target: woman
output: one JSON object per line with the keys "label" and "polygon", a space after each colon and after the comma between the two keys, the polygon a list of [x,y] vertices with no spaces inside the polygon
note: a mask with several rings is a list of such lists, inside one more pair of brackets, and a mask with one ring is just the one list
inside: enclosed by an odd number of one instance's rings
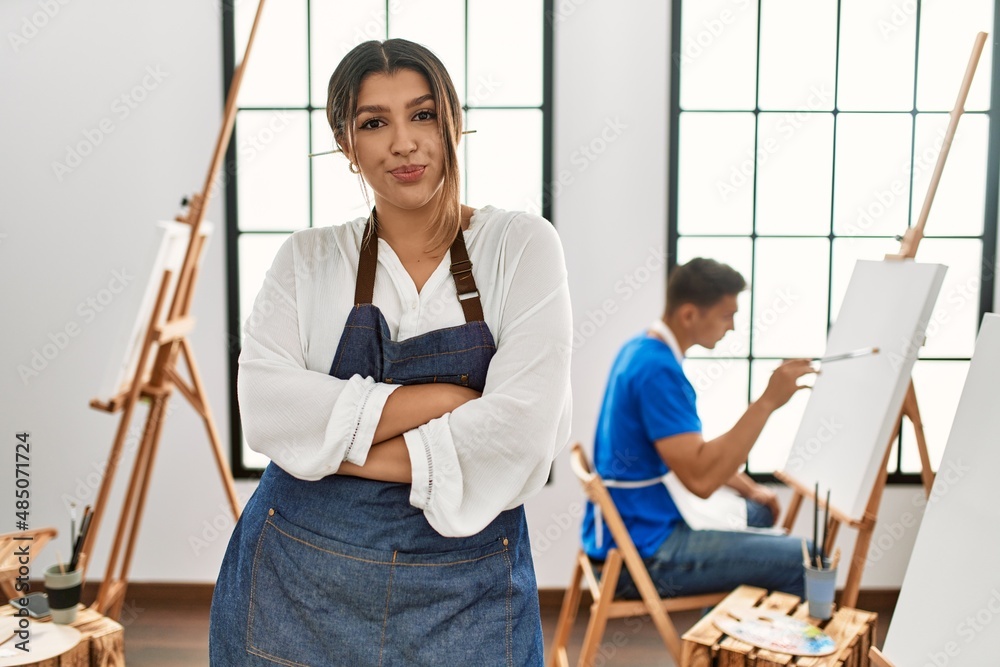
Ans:
{"label": "woman", "polygon": [[552,226],[539,217],[486,207],[475,210],[460,204],[457,147],[461,134],[461,108],[451,80],[439,60],[425,48],[404,40],[362,43],[345,56],[330,80],[327,114],[337,144],[375,195],[372,215],[345,225],[299,231],[280,248],[246,325],[237,386],[247,443],[272,459],[234,531],[218,580],[212,607],[210,650],[213,665],[541,665],[542,645],[537,593],[522,502],[544,486],[552,459],[569,438],[571,313],[562,250]]}

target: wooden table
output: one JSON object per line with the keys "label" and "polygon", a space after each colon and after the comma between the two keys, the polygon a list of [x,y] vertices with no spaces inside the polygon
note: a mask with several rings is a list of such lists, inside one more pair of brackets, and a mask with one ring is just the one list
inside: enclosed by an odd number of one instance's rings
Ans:
{"label": "wooden table", "polygon": [[[123,627],[118,623],[92,610],[81,605],[75,622],[70,625],[80,631],[82,638],[77,646],[57,657],[37,662],[27,663],[27,667],[125,667]],[[0,616],[12,616],[16,612],[11,605],[2,605]]]}
{"label": "wooden table", "polygon": [[[704,667],[715,666],[738,667],[806,666],[815,667],[867,667],[869,663],[869,649],[874,643],[878,614],[849,608],[837,608],[829,621],[819,621],[808,616],[808,606],[797,597],[782,593],[769,594],[763,589],[741,585],[684,634],[682,646],[682,667]],[[784,612],[793,617],[808,620],[831,636],[837,644],[837,650],[831,655],[818,658],[795,656],[761,649],[727,636],[713,624],[713,618],[729,609],[752,606]]]}

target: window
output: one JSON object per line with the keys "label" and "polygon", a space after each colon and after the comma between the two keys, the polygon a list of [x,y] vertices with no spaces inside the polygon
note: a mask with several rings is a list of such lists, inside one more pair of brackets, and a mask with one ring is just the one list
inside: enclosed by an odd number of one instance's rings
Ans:
{"label": "window", "polygon": [[[714,351],[693,352],[686,368],[700,396],[707,438],[730,429],[750,399],[760,395],[780,358],[821,356],[829,323],[835,318],[856,259],[880,259],[900,248],[895,237],[917,221],[977,31],[995,34],[996,0],[949,3],[942,0],[818,0],[805,4],[791,0],[674,0],[672,26],[671,138],[668,224],[669,252],[675,264],[703,255],[729,263],[746,277],[752,288],[740,296],[736,328]],[[932,463],[936,467],[945,446],[983,311],[992,311],[997,233],[998,105],[990,84],[997,57],[989,46],[983,52],[918,253],[917,261],[942,263],[950,267],[913,374]],[[802,392],[772,417],[749,458],[747,470],[764,478],[784,464],[807,400]],[[908,422],[890,461],[890,481],[914,481],[920,465]]]}
{"label": "window", "polygon": [[[283,0],[266,4],[242,84],[233,139],[227,154],[225,186],[228,248],[232,459],[235,476],[258,476],[268,460],[248,448],[243,440],[236,397],[236,377],[242,327],[277,249],[292,232],[307,227],[341,224],[369,213],[356,176],[350,173],[343,155],[322,155],[309,160],[307,154],[332,150],[335,146],[325,115],[327,81],[342,56],[362,40],[404,37],[427,46],[442,60],[454,80],[465,114],[465,129],[477,131],[462,141],[463,200],[474,206],[490,204],[509,209],[528,210],[549,217],[549,207],[543,186],[550,178],[551,68],[551,0],[514,0],[500,4],[462,0],[359,0],[347,3],[334,0]],[[242,57],[258,3],[226,1],[224,27],[225,82],[230,82],[236,59]]]}

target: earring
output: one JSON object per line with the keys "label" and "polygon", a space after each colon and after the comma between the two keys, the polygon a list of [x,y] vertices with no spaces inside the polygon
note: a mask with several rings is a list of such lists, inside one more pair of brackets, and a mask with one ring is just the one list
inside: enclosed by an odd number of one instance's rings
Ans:
{"label": "earring", "polygon": [[360,167],[355,163],[350,161],[349,166],[349,171],[354,174],[360,174]]}

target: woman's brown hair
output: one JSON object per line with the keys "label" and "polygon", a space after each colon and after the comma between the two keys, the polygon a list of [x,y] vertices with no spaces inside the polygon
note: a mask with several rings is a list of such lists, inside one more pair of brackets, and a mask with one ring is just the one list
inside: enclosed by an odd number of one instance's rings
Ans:
{"label": "woman's brown hair", "polygon": [[431,248],[438,248],[451,243],[461,224],[460,179],[457,149],[462,130],[462,110],[452,79],[441,62],[427,47],[399,38],[381,42],[373,40],[361,43],[344,56],[332,75],[328,87],[327,118],[338,146],[342,149],[353,147],[355,134],[354,122],[359,92],[363,81],[368,75],[376,73],[390,75],[405,69],[416,71],[426,78],[435,102],[439,129],[443,148],[443,181],[440,198],[431,223],[432,234]]}

